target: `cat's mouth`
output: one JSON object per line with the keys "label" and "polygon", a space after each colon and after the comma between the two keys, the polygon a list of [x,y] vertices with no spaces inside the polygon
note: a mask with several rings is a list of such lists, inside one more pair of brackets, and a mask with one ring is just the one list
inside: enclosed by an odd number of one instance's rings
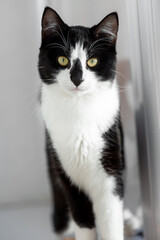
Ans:
{"label": "cat's mouth", "polygon": [[79,86],[77,87],[72,87],[68,89],[70,93],[74,95],[79,95],[77,96],[81,95],[86,94],[92,91],[94,89],[88,86],[83,87],[85,86]]}
{"label": "cat's mouth", "polygon": [[72,95],[79,96],[86,94],[88,91],[88,89],[80,87],[73,87],[68,89],[70,94]]}
{"label": "cat's mouth", "polygon": [[80,87],[76,87],[69,89],[74,92],[84,91],[85,90],[78,88]]}

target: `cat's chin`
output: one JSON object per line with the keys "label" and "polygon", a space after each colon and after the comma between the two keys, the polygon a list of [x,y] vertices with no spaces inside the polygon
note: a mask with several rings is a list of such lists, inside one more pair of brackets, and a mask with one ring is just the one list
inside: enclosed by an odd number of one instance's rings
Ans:
{"label": "cat's chin", "polygon": [[70,91],[76,93],[81,93],[85,91],[86,90],[81,89],[77,87],[73,88],[71,88]]}
{"label": "cat's chin", "polygon": [[72,88],[69,90],[72,95],[78,95],[79,96],[91,93],[93,90],[92,88],[86,87],[87,88],[83,87],[85,88],[77,87],[73,87],[75,88]]}

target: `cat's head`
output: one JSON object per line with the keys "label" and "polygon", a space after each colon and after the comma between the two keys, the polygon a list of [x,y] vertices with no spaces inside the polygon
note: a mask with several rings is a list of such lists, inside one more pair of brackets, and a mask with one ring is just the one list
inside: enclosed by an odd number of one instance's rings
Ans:
{"label": "cat's head", "polygon": [[39,72],[42,79],[45,84],[56,84],[59,90],[72,95],[82,95],[86,93],[91,92],[103,86],[104,82],[111,83],[114,79],[115,75],[116,53],[116,43],[118,27],[118,16],[115,12],[108,15],[98,24],[90,28],[79,26],[70,27],[66,24],[63,21],[57,13],[51,8],[47,7],[44,11],[42,19],[42,40],[39,57]]}

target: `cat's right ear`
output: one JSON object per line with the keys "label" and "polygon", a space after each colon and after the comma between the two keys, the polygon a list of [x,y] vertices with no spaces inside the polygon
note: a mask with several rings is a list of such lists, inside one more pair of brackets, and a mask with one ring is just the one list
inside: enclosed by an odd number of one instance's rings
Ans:
{"label": "cat's right ear", "polygon": [[42,20],[41,25],[42,23],[42,39],[46,39],[44,38],[51,34],[57,36],[65,29],[68,27],[63,21],[57,13],[57,12],[52,9],[53,8],[47,7],[46,7],[43,13]]}
{"label": "cat's right ear", "polygon": [[113,12],[105,17],[100,23],[96,25],[91,28],[93,32],[95,37],[98,38],[107,38],[114,44],[116,43],[118,28],[119,22],[118,18],[118,14],[115,12]]}

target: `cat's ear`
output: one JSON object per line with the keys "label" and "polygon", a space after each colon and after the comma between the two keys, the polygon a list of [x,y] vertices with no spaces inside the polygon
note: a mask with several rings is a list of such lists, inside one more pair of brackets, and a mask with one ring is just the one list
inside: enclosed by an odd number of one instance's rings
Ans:
{"label": "cat's ear", "polygon": [[42,38],[46,38],[44,37],[47,36],[52,33],[52,35],[54,34],[55,36],[59,35],[59,33],[68,27],[63,21],[57,13],[57,12],[52,9],[53,8],[47,7],[46,7],[43,13],[42,20]]}
{"label": "cat's ear", "polygon": [[92,30],[96,38],[102,38],[107,37],[112,41],[110,42],[115,43],[117,38],[118,27],[119,23],[118,18],[118,14],[115,12],[112,13],[108,15],[98,24],[92,27]]}

